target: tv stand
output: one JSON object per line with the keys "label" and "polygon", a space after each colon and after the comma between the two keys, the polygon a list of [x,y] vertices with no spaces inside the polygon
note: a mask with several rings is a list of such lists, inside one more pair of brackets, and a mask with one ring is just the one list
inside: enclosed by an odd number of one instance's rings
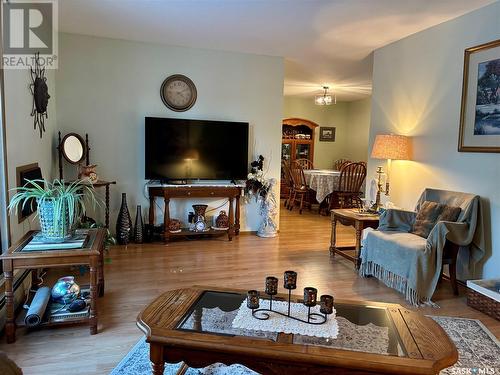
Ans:
{"label": "tv stand", "polygon": [[[155,203],[154,201],[156,197],[162,197],[165,205],[164,211],[163,234],[164,243],[168,243],[172,237],[182,236],[203,235],[218,235],[222,233],[227,233],[228,239],[231,242],[234,235],[238,235],[240,230],[240,199],[242,191],[242,186],[234,185],[203,185],[199,184],[191,185],[176,185],[171,184],[160,186],[152,186],[148,187],[149,198],[150,202],[149,213],[149,224],[155,225]],[[173,233],[169,232],[168,227],[170,216],[169,203],[172,198],[180,199],[201,198],[228,198],[229,204],[229,228],[223,231],[211,229],[205,232],[197,232],[191,231],[187,228],[182,228],[180,233]]]}

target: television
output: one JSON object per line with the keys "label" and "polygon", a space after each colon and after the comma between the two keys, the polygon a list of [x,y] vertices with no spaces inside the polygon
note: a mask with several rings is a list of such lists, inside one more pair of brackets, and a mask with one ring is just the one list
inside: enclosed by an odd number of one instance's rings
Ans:
{"label": "television", "polygon": [[248,133],[249,125],[245,122],[234,122],[145,117],[145,178],[151,180],[163,180],[168,181],[183,180],[231,180],[246,179],[248,171]]}

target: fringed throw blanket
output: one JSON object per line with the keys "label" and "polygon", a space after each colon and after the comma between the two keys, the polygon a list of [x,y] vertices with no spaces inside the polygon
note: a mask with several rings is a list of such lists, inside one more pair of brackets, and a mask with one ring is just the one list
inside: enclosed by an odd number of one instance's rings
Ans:
{"label": "fringed throw blanket", "polygon": [[474,275],[474,266],[484,255],[484,240],[483,227],[479,197],[471,194],[454,192],[432,189],[425,189],[417,204],[417,210],[424,201],[431,201],[462,208],[457,222],[440,221],[434,227],[426,239],[410,233],[416,214],[415,212],[389,209],[381,215],[378,230],[368,232],[364,241],[361,253],[362,260],[360,270],[360,276],[373,276],[384,282],[388,286],[404,294],[407,301],[414,305],[429,304],[433,305],[431,299],[440,276],[442,264],[443,250],[447,239],[461,247],[459,254],[457,270],[461,278],[468,278]]}

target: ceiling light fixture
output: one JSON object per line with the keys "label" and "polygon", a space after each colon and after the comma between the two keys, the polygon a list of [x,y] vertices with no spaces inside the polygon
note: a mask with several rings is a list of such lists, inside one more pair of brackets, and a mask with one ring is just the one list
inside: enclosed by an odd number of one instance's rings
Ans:
{"label": "ceiling light fixture", "polygon": [[315,96],[315,104],[318,105],[327,105],[336,104],[336,96],[334,93],[333,96],[330,94],[328,94],[329,87],[327,86],[323,86],[324,93]]}

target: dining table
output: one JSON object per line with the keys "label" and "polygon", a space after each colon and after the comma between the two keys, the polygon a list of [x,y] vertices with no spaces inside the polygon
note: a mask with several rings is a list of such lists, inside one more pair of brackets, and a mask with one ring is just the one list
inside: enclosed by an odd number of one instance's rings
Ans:
{"label": "dining table", "polygon": [[324,201],[326,197],[335,191],[339,189],[340,171],[335,170],[331,169],[309,169],[304,171],[305,180],[310,189],[314,190],[316,193],[316,200],[320,203]]}

